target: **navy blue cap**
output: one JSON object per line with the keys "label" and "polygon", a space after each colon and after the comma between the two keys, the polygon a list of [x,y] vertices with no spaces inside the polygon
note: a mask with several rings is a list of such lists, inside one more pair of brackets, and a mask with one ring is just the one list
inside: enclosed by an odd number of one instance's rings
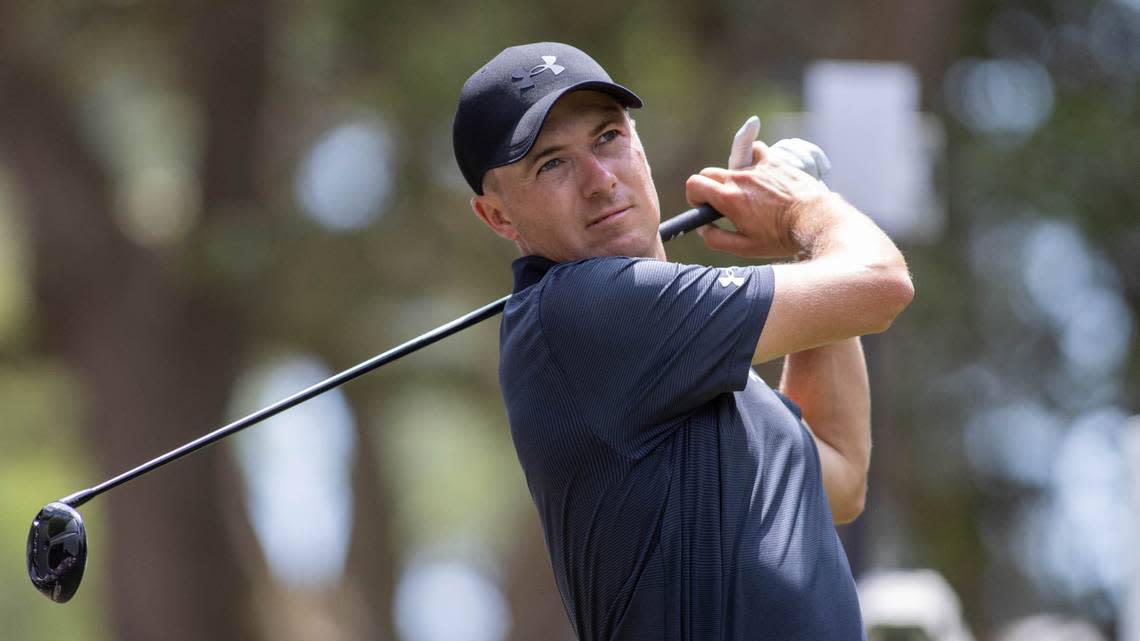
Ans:
{"label": "navy blue cap", "polygon": [[604,69],[589,56],[577,48],[561,43],[544,42],[508,47],[471,76],[462,88],[453,126],[453,142],[456,160],[467,182],[478,195],[483,193],[482,184],[485,173],[492,168],[512,163],[524,157],[532,147],[550,110],[559,97],[570,91],[589,89],[609,94],[625,107],[639,108],[644,103],[632,91],[614,82]]}

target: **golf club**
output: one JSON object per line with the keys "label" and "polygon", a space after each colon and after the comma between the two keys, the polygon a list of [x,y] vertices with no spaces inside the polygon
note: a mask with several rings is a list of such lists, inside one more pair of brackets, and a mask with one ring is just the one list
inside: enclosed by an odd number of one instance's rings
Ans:
{"label": "golf club", "polygon": [[[76,509],[91,499],[120,485],[337,387],[351,380],[502,312],[510,296],[508,295],[326,379],[243,418],[215,430],[147,462],[90,488],[76,492],[47,505],[37,514],[30,528],[27,545],[28,574],[35,588],[54,602],[63,603],[71,599],[77,591],[84,572],[87,552],[86,532],[82,517]],[[786,161],[818,179],[831,167],[826,155],[814,145],[797,139],[779,141],[772,147],[784,155]],[[707,204],[684,212],[662,223],[658,231],[664,242],[719,219],[722,215]],[[759,119],[753,116],[735,134],[729,161],[729,167],[740,168],[749,165],[751,149],[760,129]]]}
{"label": "golf club", "polygon": [[[147,462],[90,488],[76,492],[43,507],[32,522],[27,543],[27,560],[29,577],[36,589],[53,601],[63,603],[71,599],[77,591],[84,572],[87,550],[86,532],[82,517],[76,509],[91,499],[118,486],[337,387],[362,375],[500,313],[509,299],[508,295],[326,379],[247,416],[200,437]],[[658,230],[664,242],[720,218],[720,213],[706,205],[685,212],[663,223]]]}

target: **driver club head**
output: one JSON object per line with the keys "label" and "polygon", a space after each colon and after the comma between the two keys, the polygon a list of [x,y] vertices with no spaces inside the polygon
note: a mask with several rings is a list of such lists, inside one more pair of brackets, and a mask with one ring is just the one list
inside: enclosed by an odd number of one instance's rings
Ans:
{"label": "driver club head", "polygon": [[29,577],[35,588],[54,602],[64,603],[71,599],[78,589],[84,572],[87,553],[86,533],[82,517],[77,511],[65,503],[54,502],[47,505],[37,514],[30,528],[27,545],[27,560]]}

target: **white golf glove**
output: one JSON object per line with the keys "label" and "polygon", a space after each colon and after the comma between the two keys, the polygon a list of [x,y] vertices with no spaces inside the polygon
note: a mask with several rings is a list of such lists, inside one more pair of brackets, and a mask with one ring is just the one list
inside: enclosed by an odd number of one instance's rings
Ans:
{"label": "white golf glove", "polygon": [[[791,138],[778,141],[769,148],[770,152],[783,162],[799,169],[822,182],[822,177],[830,171],[831,165],[825,153],[815,144],[799,138]],[[734,138],[728,163],[729,169],[740,169],[751,165],[752,155],[752,143],[757,139],[760,128],[760,122],[758,116],[751,116],[739,129]]]}
{"label": "white golf glove", "polygon": [[822,149],[813,143],[799,138],[781,139],[770,147],[770,152],[784,162],[803,171],[823,183],[822,178],[831,170],[831,163]]}

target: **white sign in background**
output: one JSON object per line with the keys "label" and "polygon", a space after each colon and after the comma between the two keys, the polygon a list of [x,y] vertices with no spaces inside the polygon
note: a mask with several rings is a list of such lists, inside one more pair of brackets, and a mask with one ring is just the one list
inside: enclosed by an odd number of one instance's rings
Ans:
{"label": "white sign in background", "polygon": [[765,122],[762,137],[771,142],[784,137],[799,136],[817,143],[828,155],[833,168],[824,180],[830,187],[871,217],[896,240],[911,243],[929,243],[938,240],[943,230],[945,214],[935,188],[934,171],[942,146],[942,130],[938,118],[919,112],[920,84],[918,75],[903,63],[825,60],[813,63],[807,70],[804,80],[805,114],[777,114]]}

